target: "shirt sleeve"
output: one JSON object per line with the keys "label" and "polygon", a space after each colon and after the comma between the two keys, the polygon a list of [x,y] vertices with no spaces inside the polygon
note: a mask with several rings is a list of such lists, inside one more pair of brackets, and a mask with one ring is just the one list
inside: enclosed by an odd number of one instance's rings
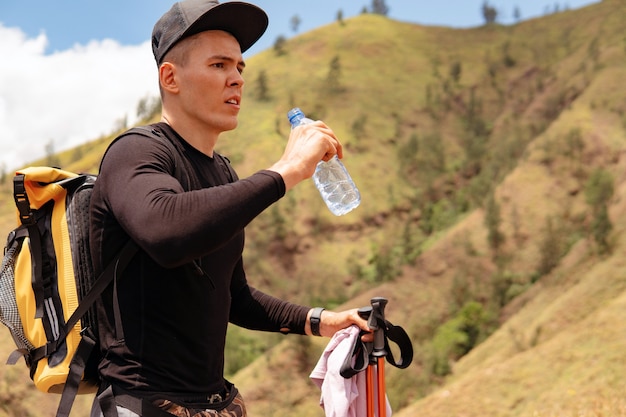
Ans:
{"label": "shirt sleeve", "polygon": [[281,300],[260,291],[248,285],[244,285],[237,293],[233,295],[230,314],[230,322],[239,326],[253,330],[257,330],[305,335],[305,324],[307,315],[310,308]]}
{"label": "shirt sleeve", "polygon": [[112,145],[103,161],[98,181],[111,212],[115,213],[116,221],[151,258],[156,260],[161,266],[169,268],[180,266],[210,253],[241,232],[246,225],[270,205],[285,195],[284,181],[277,172],[262,170],[246,178],[234,182],[187,192],[173,175],[175,161],[164,143],[138,135],[130,135]]}

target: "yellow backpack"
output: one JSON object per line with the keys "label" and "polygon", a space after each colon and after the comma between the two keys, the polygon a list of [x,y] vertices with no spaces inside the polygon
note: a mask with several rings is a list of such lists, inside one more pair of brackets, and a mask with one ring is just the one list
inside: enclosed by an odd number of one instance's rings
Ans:
{"label": "yellow backpack", "polygon": [[93,303],[114,277],[116,270],[124,267],[138,249],[130,242],[100,277],[94,277],[89,247],[89,202],[96,176],[87,174],[78,174],[51,167],[29,167],[17,172],[14,178],[14,196],[19,218],[18,227],[9,233],[0,272],[0,321],[8,327],[17,347],[8,359],[7,364],[15,364],[22,356],[30,369],[30,375],[36,387],[43,392],[62,393],[57,416],[68,416],[76,393],[95,392],[98,384],[97,365],[100,359],[96,341],[98,332]]}
{"label": "yellow backpack", "polygon": [[[17,347],[7,360],[7,364],[15,364],[22,356],[30,370],[30,376],[38,389],[44,392],[62,394],[56,417],[68,417],[76,394],[96,392],[99,381],[97,367],[102,356],[99,350],[97,316],[93,305],[105,289],[127,265],[140,248],[131,240],[125,245],[98,277],[94,276],[89,244],[89,206],[92,189],[98,177],[90,174],[79,174],[52,167],[29,167],[16,172],[14,179],[14,197],[18,214],[18,227],[9,233],[0,272],[0,322],[8,327]],[[175,158],[174,175],[188,191],[192,186],[191,179],[185,170],[181,152],[161,131],[150,125],[132,128],[116,138],[113,142],[131,134],[161,141]],[[121,325],[121,319],[116,312],[115,321]]]}

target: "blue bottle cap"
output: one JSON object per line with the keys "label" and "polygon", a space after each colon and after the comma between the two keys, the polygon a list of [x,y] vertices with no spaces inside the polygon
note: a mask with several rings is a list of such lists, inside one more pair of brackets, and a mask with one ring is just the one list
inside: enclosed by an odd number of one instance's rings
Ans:
{"label": "blue bottle cap", "polygon": [[287,113],[287,117],[289,121],[292,125],[299,120],[305,117],[303,112],[302,112],[300,108],[296,107],[292,109]]}

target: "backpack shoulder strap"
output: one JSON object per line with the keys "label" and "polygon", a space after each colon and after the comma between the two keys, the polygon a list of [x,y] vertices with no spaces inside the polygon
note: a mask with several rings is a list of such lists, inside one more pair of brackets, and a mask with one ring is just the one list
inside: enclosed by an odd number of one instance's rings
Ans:
{"label": "backpack shoulder strap", "polygon": [[[130,261],[138,251],[138,246],[130,239],[119,253],[99,276],[92,287],[83,298],[76,309],[62,329],[61,337],[57,340],[62,341],[73,327],[102,293],[107,286],[116,278],[118,273],[125,269]],[[70,364],[70,370],[64,386],[56,416],[59,417],[65,417],[69,416],[72,405],[77,394],[82,376],[89,358],[96,342],[87,332],[84,332]]]}
{"label": "backpack shoulder strap", "polygon": [[24,174],[16,174],[13,179],[14,193],[14,200],[18,211],[21,224],[29,237],[32,257],[32,283],[35,300],[36,311],[35,318],[42,318],[44,315],[43,309],[44,301],[44,289],[42,263],[43,263],[42,254],[42,246],[41,237],[36,222],[34,212],[31,210],[29,197],[26,191]]}
{"label": "backpack shoulder strap", "polygon": [[174,158],[175,164],[173,176],[181,182],[185,190],[190,190],[193,188],[197,188],[192,180],[187,169],[185,169],[184,160],[181,149],[168,137],[170,132],[167,134],[161,131],[167,128],[171,129],[166,123],[133,127],[120,135],[114,139],[105,152],[102,159],[103,160],[111,146],[116,142],[124,137],[131,135],[138,135],[157,140],[166,145],[171,154]]}

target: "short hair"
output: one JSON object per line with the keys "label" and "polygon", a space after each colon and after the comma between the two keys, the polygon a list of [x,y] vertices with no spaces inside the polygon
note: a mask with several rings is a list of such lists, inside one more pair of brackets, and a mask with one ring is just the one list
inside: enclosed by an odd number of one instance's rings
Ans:
{"label": "short hair", "polygon": [[[198,36],[200,34],[197,34],[183,39],[175,44],[166,54],[163,58],[162,63],[167,62],[183,67],[186,65],[189,54],[189,50],[194,47],[197,42]],[[163,100],[164,96],[162,87],[159,81],[159,90],[160,96]]]}
{"label": "short hair", "polygon": [[199,36],[202,32],[183,39],[175,44],[166,54],[163,58],[163,62],[169,61],[170,62],[180,66],[184,66],[187,62],[188,57],[190,49],[194,47],[197,42]]}

